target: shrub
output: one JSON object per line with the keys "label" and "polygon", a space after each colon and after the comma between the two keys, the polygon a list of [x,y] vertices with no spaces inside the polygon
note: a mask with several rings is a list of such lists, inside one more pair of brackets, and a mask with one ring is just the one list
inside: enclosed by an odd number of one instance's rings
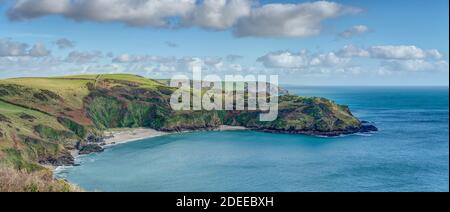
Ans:
{"label": "shrub", "polygon": [[34,172],[30,172],[23,170],[17,170],[0,164],[0,192],[81,192],[81,189],[63,180],[58,180],[53,178],[51,171],[47,170],[38,171]]}

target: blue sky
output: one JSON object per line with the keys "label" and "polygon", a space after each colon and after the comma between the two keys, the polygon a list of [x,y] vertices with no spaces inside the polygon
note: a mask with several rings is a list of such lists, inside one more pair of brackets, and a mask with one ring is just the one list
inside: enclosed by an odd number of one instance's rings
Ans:
{"label": "blue sky", "polygon": [[[114,0],[112,5],[121,3],[121,7],[99,4],[95,7],[90,4],[70,5],[60,10],[48,0],[34,0],[41,5],[31,5],[28,0],[17,1],[4,0],[0,7],[0,78],[27,76],[58,75],[107,72],[129,72],[151,77],[165,78],[177,73],[188,72],[191,64],[201,63],[206,71],[223,75],[236,73],[247,74],[258,73],[279,74],[281,83],[304,85],[448,85],[449,25],[448,1],[396,0],[388,1],[348,0],[321,2],[312,1],[270,0],[250,1],[246,12],[246,4],[226,0],[223,5],[209,2],[218,10],[212,11],[200,7],[206,3],[199,1],[189,10],[181,7],[166,6],[156,12],[151,12],[153,5],[135,10],[136,14],[108,15],[107,11],[121,12],[121,8],[133,7],[133,0]],[[169,19],[174,23],[187,22],[174,27],[161,25],[156,21]],[[56,41],[65,39],[71,43],[71,47],[59,48]],[[220,20],[231,20],[227,22],[209,20],[204,14],[220,15]],[[18,44],[26,44],[22,54],[13,51]],[[297,15],[296,19],[289,19],[288,12]],[[36,44],[41,44],[33,51],[38,54],[30,55]],[[184,0],[188,9],[190,0]],[[93,13],[84,12],[86,8]],[[277,28],[283,25],[288,27]]]}

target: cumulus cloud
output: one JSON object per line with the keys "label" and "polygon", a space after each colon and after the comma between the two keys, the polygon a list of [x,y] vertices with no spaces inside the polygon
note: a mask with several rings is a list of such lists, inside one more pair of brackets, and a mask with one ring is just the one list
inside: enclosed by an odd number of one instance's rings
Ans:
{"label": "cumulus cloud", "polygon": [[103,56],[102,52],[98,51],[74,51],[70,52],[65,60],[65,62],[81,64],[86,63],[92,63],[96,62],[103,57]]}
{"label": "cumulus cloud", "polygon": [[55,43],[58,47],[60,49],[64,49],[73,48],[75,47],[75,43],[72,41],[65,38],[62,38],[57,40],[56,39]]}
{"label": "cumulus cloud", "polygon": [[226,57],[165,57],[150,55],[139,55],[124,54],[116,56],[111,62],[115,64],[118,64],[124,67],[128,67],[134,70],[146,70],[153,73],[184,73],[192,71],[193,68],[197,66],[201,66],[204,72],[215,73],[229,73],[238,72],[250,69],[248,68],[250,67],[239,64],[233,63],[236,61],[231,61]]}
{"label": "cumulus cloud", "polygon": [[433,71],[431,72],[440,71],[448,71],[449,69],[449,65],[447,61],[442,60],[434,61],[430,61],[418,59],[415,59],[411,60],[390,60],[383,62],[382,67],[383,68],[387,70],[394,71],[409,71],[414,72]]}
{"label": "cumulus cloud", "polygon": [[358,25],[351,27],[351,28],[344,31],[338,34],[342,38],[352,38],[353,36],[363,34],[369,31],[369,28],[367,26],[363,25]]}
{"label": "cumulus cloud", "polygon": [[123,54],[118,56],[114,58],[113,58],[112,62],[119,63],[126,63],[134,61],[134,57],[133,59],[130,55],[126,54]]}
{"label": "cumulus cloud", "polygon": [[29,52],[29,56],[36,57],[42,57],[50,55],[50,51],[43,45],[45,44],[40,43],[36,43],[30,50]]}
{"label": "cumulus cloud", "polygon": [[402,59],[406,60],[417,59],[424,59],[428,58],[439,59],[442,57],[438,50],[434,49],[428,50],[424,50],[415,46],[408,46],[404,45],[396,46],[389,45],[387,46],[374,46],[368,49],[372,57],[384,59]]}
{"label": "cumulus cloud", "polygon": [[262,63],[265,67],[270,68],[296,69],[300,69],[312,67],[320,67],[343,66],[348,65],[351,59],[338,57],[335,53],[331,52],[329,53],[313,55],[308,53],[307,51],[302,51],[298,53],[294,53],[287,51],[280,51],[278,52],[274,52],[267,54],[262,57],[258,58],[257,61]]}
{"label": "cumulus cloud", "polygon": [[354,14],[360,12],[359,9],[346,6],[332,2],[321,1],[311,3],[289,4],[269,4],[252,10],[251,15],[239,20],[234,30],[234,34],[239,37],[257,36],[258,37],[305,37],[317,35],[321,32],[321,24],[324,20],[347,14]]}
{"label": "cumulus cloud", "polygon": [[50,15],[57,15],[76,20],[83,20],[103,22],[122,22],[132,26],[145,26],[166,27],[170,27],[170,17],[184,17],[191,13],[195,7],[196,0],[107,0],[78,0],[74,1],[70,0],[17,0],[14,6],[9,10],[8,15],[11,20],[25,20]]}
{"label": "cumulus cloud", "polygon": [[121,54],[112,59],[112,62],[117,63],[131,63],[146,62],[150,62],[157,61],[157,59],[156,57],[148,56],[142,56],[126,54]]}
{"label": "cumulus cloud", "polygon": [[7,39],[0,39],[0,57],[15,56],[26,56],[27,54],[28,44],[17,42]]}
{"label": "cumulus cloud", "polygon": [[307,53],[305,51],[298,53],[292,53],[287,51],[281,52],[273,52],[265,55],[257,59],[258,62],[262,62],[263,63],[265,67],[272,68],[302,68],[308,66],[309,62],[310,58],[309,60]]}
{"label": "cumulus cloud", "polygon": [[204,0],[202,5],[201,4],[196,8],[188,21],[190,24],[211,29],[224,30],[234,26],[238,19],[245,17],[250,15],[251,10],[252,0]]}
{"label": "cumulus cloud", "polygon": [[102,0],[61,0],[57,1],[49,0],[16,0],[15,4],[8,10],[8,15],[11,20],[26,20],[51,15],[56,15],[79,21],[114,22],[120,22],[132,26],[144,26],[173,28],[193,26],[216,30],[233,30],[234,34],[239,37],[253,36],[258,37],[304,37],[318,35],[321,31],[321,23],[328,19],[344,15],[359,13],[360,9],[328,1],[320,1],[309,3],[287,4],[275,4],[255,5],[256,0],[135,0],[112,0],[108,1]]}
{"label": "cumulus cloud", "polygon": [[42,57],[50,55],[50,51],[48,50],[47,49],[43,43],[37,43],[33,45],[29,50],[29,44],[13,41],[9,39],[0,39],[0,57],[16,57],[25,56],[38,57]]}
{"label": "cumulus cloud", "polygon": [[353,57],[369,57],[370,55],[369,51],[366,50],[352,45],[348,45],[336,52],[336,56],[337,55],[341,57],[348,57],[346,58]]}
{"label": "cumulus cloud", "polygon": [[374,46],[367,48],[360,48],[352,45],[348,45],[336,52],[337,55],[341,57],[370,57],[376,59],[408,60],[427,59],[433,59],[437,60],[442,58],[442,54],[436,49],[423,49],[416,46],[410,45],[396,45]]}
{"label": "cumulus cloud", "polygon": [[54,0],[38,0],[40,1],[32,0],[16,0],[14,6],[8,11],[8,15],[11,20],[21,20],[30,19],[47,15],[62,15],[67,12],[68,12],[69,8],[70,1],[68,0],[52,1]]}
{"label": "cumulus cloud", "polygon": [[342,58],[335,55],[335,53],[331,52],[330,53],[322,54],[320,54],[312,59],[310,62],[310,65],[315,66],[331,67],[340,66],[346,65],[350,63],[350,59],[346,58]]}
{"label": "cumulus cloud", "polygon": [[375,46],[367,48],[360,48],[352,45],[348,45],[337,51],[333,51],[325,53],[312,54],[305,50],[295,53],[288,51],[271,52],[257,59],[257,61],[262,63],[265,68],[277,70],[283,69],[289,71],[299,71],[311,73],[349,73],[358,74],[374,69],[369,66],[366,61],[362,63],[356,58],[366,58],[379,63],[379,68],[383,74],[397,72],[414,72],[437,71],[448,71],[449,66],[447,61],[442,59],[442,55],[438,50],[434,49],[425,50],[415,46]]}
{"label": "cumulus cloud", "polygon": [[226,60],[229,62],[233,62],[243,59],[243,56],[239,55],[231,54],[226,56]]}

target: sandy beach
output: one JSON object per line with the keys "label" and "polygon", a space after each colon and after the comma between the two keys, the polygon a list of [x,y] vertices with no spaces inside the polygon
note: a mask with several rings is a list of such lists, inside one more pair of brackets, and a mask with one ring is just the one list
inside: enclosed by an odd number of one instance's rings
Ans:
{"label": "sandy beach", "polygon": [[167,135],[171,133],[158,131],[153,129],[138,128],[134,129],[125,128],[123,129],[112,129],[104,132],[104,133],[107,138],[105,138],[105,143],[104,147],[108,147],[111,146],[130,142],[144,139]]}
{"label": "sandy beach", "polygon": [[249,130],[248,128],[239,126],[232,126],[226,125],[222,125],[216,130],[219,131],[240,131]]}
{"label": "sandy beach", "polygon": [[[154,130],[155,129],[137,128],[133,129],[129,128],[123,128],[121,129],[111,129],[104,132],[105,137],[105,145],[102,147],[109,147],[115,145],[136,141],[144,139],[157,137],[176,133],[174,132],[165,132]],[[249,130],[244,127],[223,125],[218,128],[212,131],[234,131]],[[178,133],[184,133],[183,131]],[[190,131],[184,131],[187,132],[192,132]]]}

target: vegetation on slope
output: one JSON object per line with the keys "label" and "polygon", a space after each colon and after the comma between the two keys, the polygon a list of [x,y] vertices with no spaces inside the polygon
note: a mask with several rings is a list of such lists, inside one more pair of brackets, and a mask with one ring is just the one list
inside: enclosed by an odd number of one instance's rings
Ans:
{"label": "vegetation on slope", "polygon": [[[49,78],[23,78],[0,80],[0,165],[21,170],[16,174],[21,176],[25,173],[44,170],[41,164],[52,165],[56,166],[73,163],[73,159],[68,150],[82,147],[91,140],[96,141],[98,136],[102,136],[102,131],[109,128],[130,128],[143,127],[166,131],[197,130],[201,129],[208,130],[216,128],[223,124],[248,127],[257,130],[272,132],[329,135],[336,135],[357,132],[361,127],[361,122],[353,116],[346,106],[342,106],[323,98],[310,98],[287,95],[280,96],[279,113],[278,119],[272,122],[259,122],[259,111],[173,111],[170,106],[169,99],[175,88],[168,87],[165,80],[157,81],[134,75],[117,74],[113,75],[85,75]],[[47,190],[38,186],[40,190]]]}
{"label": "vegetation on slope", "polygon": [[20,170],[14,169],[10,167],[4,166],[0,166],[0,191],[5,192],[81,192],[81,189],[66,182],[62,180],[53,179],[53,175],[50,171],[46,170],[37,171],[33,172],[29,172],[24,170]]}
{"label": "vegetation on slope", "polygon": [[54,162],[59,158],[66,156],[68,153],[66,148],[73,145],[76,142],[77,138],[74,134],[59,123],[55,117],[36,111],[28,109],[0,101],[0,132],[0,164],[6,164],[19,169],[33,170],[40,169],[36,162],[44,163],[53,161]]}

